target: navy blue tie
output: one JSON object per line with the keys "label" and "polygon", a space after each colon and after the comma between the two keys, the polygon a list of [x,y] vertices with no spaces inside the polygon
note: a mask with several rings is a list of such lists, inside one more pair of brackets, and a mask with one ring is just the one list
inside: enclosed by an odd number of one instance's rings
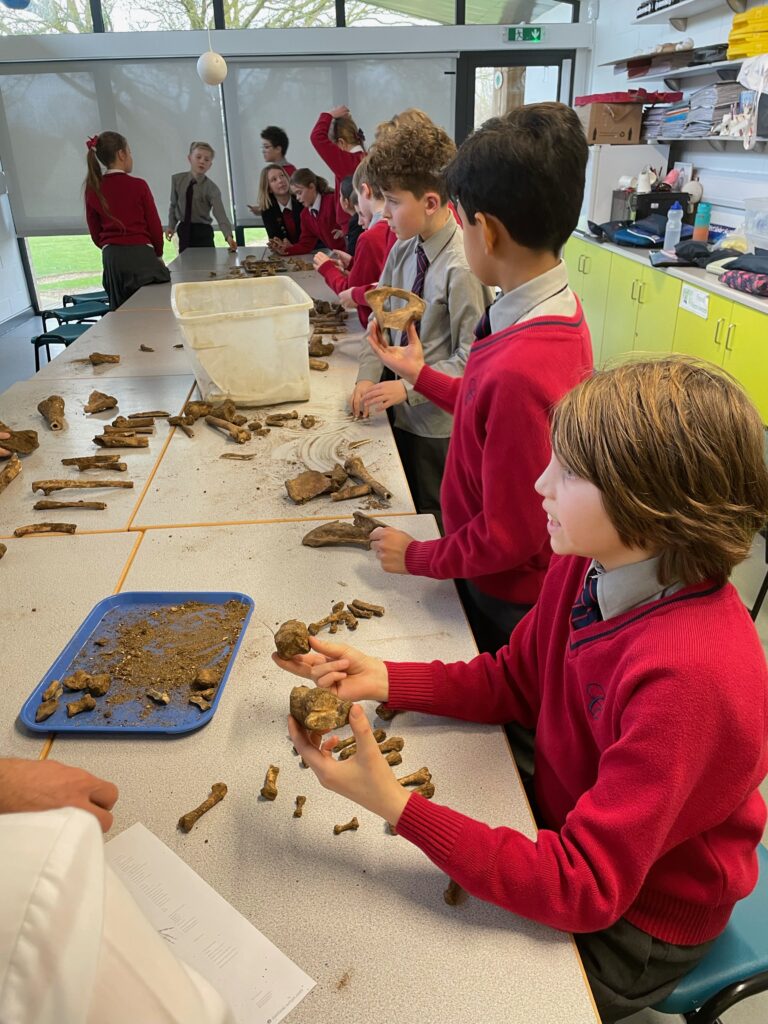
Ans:
{"label": "navy blue tie", "polygon": [[592,568],[587,573],[582,591],[579,598],[574,605],[571,611],[571,624],[574,629],[579,629],[598,621],[602,621],[603,617],[600,610],[597,597],[597,586],[598,574],[596,569]]}
{"label": "navy blue tie", "polygon": [[474,330],[474,335],[476,340],[481,340],[491,334],[492,330],[490,316],[490,305],[487,306],[483,315],[477,324]]}
{"label": "navy blue tie", "polygon": [[[426,273],[429,266],[429,260],[422,245],[418,244],[416,249],[417,263],[417,269],[413,284],[411,288],[411,292],[416,295],[423,298],[423,292]],[[400,338],[400,345],[403,346],[408,343],[407,332],[403,331]],[[417,333],[420,331],[420,321],[416,321],[415,326]]]}

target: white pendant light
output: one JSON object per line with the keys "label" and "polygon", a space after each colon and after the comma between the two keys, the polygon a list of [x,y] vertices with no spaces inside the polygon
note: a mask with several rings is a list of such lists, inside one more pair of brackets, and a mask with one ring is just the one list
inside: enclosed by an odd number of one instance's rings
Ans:
{"label": "white pendant light", "polygon": [[197,72],[202,81],[207,85],[216,86],[220,84],[225,80],[228,70],[226,62],[222,56],[212,50],[211,41],[210,28],[208,32],[209,46],[209,50],[201,55],[197,62]]}

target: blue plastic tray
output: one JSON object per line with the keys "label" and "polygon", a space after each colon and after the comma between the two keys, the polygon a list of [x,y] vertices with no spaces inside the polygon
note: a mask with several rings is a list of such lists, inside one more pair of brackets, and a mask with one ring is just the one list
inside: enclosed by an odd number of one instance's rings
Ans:
{"label": "blue plastic tray", "polygon": [[[195,730],[208,723],[215,713],[254,608],[254,601],[248,596],[238,592],[122,592],[97,603],[24,704],[19,717],[26,728],[36,732],[93,732],[157,734],[184,734]],[[234,599],[246,606],[247,610],[238,635],[227,646],[224,653],[210,665],[224,666],[223,673],[210,709],[202,712],[197,706],[173,699],[169,705],[153,707],[150,713],[146,714],[147,699],[138,699],[107,705],[106,698],[97,698],[97,708],[68,719],[66,709],[66,692],[54,714],[42,722],[35,722],[35,714],[43,692],[53,679],[62,679],[82,665],[82,656],[96,655],[100,648],[92,641],[103,638],[109,640],[115,637],[117,627],[132,618],[146,615],[156,609],[193,601],[209,605],[222,605]],[[102,710],[108,706],[112,716],[104,719]],[[71,693],[71,699],[78,700],[79,694]]]}

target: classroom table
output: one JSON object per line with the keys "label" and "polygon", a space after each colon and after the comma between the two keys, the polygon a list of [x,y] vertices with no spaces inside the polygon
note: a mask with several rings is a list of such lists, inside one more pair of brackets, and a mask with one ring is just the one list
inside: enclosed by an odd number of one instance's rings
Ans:
{"label": "classroom table", "polygon": [[[79,532],[98,532],[127,530],[145,487],[160,459],[171,430],[165,419],[157,419],[147,448],[127,449],[104,449],[92,442],[115,417],[141,411],[164,410],[174,415],[180,411],[194,385],[194,378],[187,375],[136,378],[116,377],[102,381],[46,380],[39,374],[27,381],[14,383],[0,398],[0,420],[18,430],[33,429],[38,433],[39,447],[29,455],[21,456],[23,470],[0,495],[0,538],[11,536],[15,528],[37,522],[76,523]],[[32,481],[61,478],[82,481],[90,479],[131,480],[133,489],[113,488],[66,490],[50,493],[50,500],[89,500],[106,502],[107,509],[98,511],[73,509],[33,511],[34,502],[45,497],[41,492],[32,493]],[[118,454],[128,467],[126,472],[77,471],[77,467],[61,465],[62,458],[98,455],[107,453]],[[65,400],[65,430],[52,432],[37,409],[38,403],[53,393],[60,395]],[[85,414],[84,407],[93,389],[101,390],[119,400],[117,408],[90,415]]]}
{"label": "classroom table", "polygon": [[3,618],[3,693],[0,750],[2,756],[37,757],[45,741],[45,735],[29,731],[16,720],[25,701],[96,602],[116,591],[122,574],[138,539],[135,534],[114,534],[34,537],[4,540],[8,550],[0,563],[0,585],[5,596]]}
{"label": "classroom table", "polygon": [[[397,659],[470,658],[475,649],[452,583],[384,574],[372,553],[353,549],[309,549],[299,543],[305,526],[286,523],[146,532],[124,581],[122,590],[243,590],[257,605],[217,711],[207,727],[179,738],[59,734],[53,742],[52,756],[115,781],[122,793],[115,810],[115,835],[140,820],[318,982],[312,992],[289,1014],[290,1023],[374,1020],[450,1024],[472,1020],[510,1024],[596,1024],[596,1017],[571,938],[472,898],[459,907],[448,907],[441,896],[449,880],[411,844],[388,833],[381,819],[321,787],[309,770],[300,767],[285,729],[289,691],[298,680],[273,666],[273,630],[285,619],[322,617],[336,600],[368,599],[386,606],[384,618],[361,621],[355,633],[335,636],[373,654]],[[509,824],[532,838],[536,832],[502,729],[408,713],[385,725],[389,733],[405,738],[401,775],[427,765],[432,772],[438,800],[495,825]],[[229,794],[185,836],[176,828],[177,818],[202,800],[216,780],[226,782]],[[421,540],[438,536],[432,516],[403,517],[402,526]],[[279,765],[278,797],[272,804],[258,797],[269,763]],[[354,816],[360,820],[359,831],[333,836],[333,826]],[[302,819],[292,818],[295,795],[308,796]]]}

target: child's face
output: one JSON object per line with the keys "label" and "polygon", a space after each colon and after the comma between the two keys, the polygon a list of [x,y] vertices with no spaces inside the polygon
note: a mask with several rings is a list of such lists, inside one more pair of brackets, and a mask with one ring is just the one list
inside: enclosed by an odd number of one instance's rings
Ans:
{"label": "child's face", "polygon": [[317,197],[317,188],[313,185],[294,185],[294,193],[299,202],[307,208],[311,208]]}
{"label": "child's face", "polygon": [[535,489],[543,498],[542,506],[548,517],[547,527],[553,552],[559,555],[574,555],[596,559],[607,570],[638,560],[638,552],[623,545],[605,509],[601,491],[592,483],[577,476],[553,454],[548,465],[535,484]]}
{"label": "child's face", "polygon": [[263,138],[261,147],[263,158],[266,164],[272,162],[281,163],[284,158],[282,148],[274,145],[268,140]]}
{"label": "child's face", "polygon": [[290,185],[289,180],[285,172],[279,169],[273,169],[268,172],[267,181],[269,190],[273,195],[280,196],[287,196],[290,191]]}
{"label": "child's face", "polygon": [[189,163],[193,174],[198,175],[205,175],[213,163],[213,158],[209,150],[200,148],[195,148],[188,156]]}
{"label": "child's face", "polygon": [[440,206],[439,197],[432,193],[426,193],[418,199],[411,191],[401,190],[389,190],[384,192],[383,216],[389,223],[399,240],[406,240],[421,234],[429,227],[430,217]]}

